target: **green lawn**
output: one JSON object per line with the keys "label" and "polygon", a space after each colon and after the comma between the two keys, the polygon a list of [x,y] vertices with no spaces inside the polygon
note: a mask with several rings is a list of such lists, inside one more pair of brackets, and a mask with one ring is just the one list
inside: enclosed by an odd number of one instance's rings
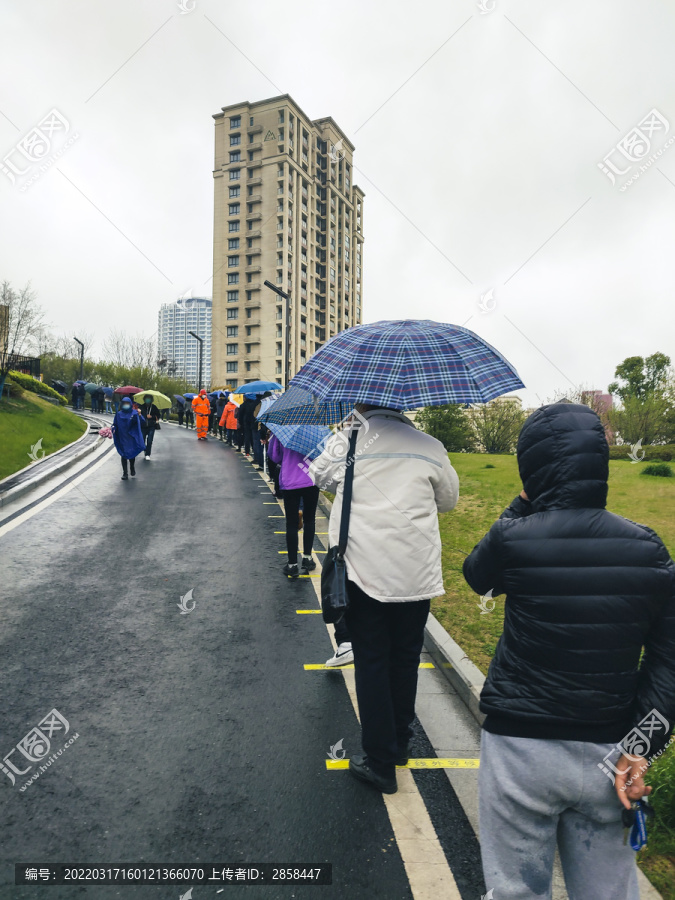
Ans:
{"label": "green lawn", "polygon": [[3,397],[0,401],[0,480],[34,462],[30,456],[32,448],[41,440],[41,448],[36,448],[35,453],[41,458],[43,449],[47,456],[79,438],[86,429],[86,425],[81,418],[64,408],[41,399],[34,394],[11,385],[11,398]]}
{"label": "green lawn", "polygon": [[[485,673],[503,628],[504,595],[497,597],[493,613],[481,613],[478,596],[467,586],[462,574],[462,561],[522,488],[514,455],[458,454],[449,454],[460,480],[460,499],[454,511],[439,516],[443,549],[443,566],[446,595],[432,600],[432,611],[472,661]],[[642,465],[621,460],[610,462],[608,509],[654,529],[663,540],[672,556],[675,551],[675,479],[640,476]],[[675,900],[675,750],[671,747],[649,772],[647,780],[654,785],[659,824],[652,829],[649,847],[638,856],[641,867],[666,900]]]}

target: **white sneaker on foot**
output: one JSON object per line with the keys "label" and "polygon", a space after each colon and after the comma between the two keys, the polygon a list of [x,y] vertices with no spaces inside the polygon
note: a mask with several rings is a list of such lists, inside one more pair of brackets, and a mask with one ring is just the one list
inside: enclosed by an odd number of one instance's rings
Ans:
{"label": "white sneaker on foot", "polygon": [[326,661],[325,666],[328,667],[338,667],[355,662],[351,643],[341,643],[338,647],[333,657]]}

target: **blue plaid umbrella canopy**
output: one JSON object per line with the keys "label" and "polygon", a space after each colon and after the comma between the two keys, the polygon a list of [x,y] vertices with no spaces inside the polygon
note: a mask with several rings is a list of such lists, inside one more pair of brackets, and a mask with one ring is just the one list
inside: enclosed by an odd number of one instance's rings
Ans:
{"label": "blue plaid umbrella canopy", "polygon": [[320,455],[327,439],[331,437],[333,433],[330,428],[324,426],[307,424],[283,425],[269,423],[268,428],[287,449],[293,450],[312,460]]}
{"label": "blue plaid umbrella canopy", "polygon": [[291,381],[288,390],[261,419],[267,423],[332,423],[341,421],[350,413],[356,403],[376,404],[402,410],[453,403],[484,403],[510,391],[525,387],[513,366],[492,346],[467,328],[428,320],[392,320],[357,326],[339,333],[324,344]]}
{"label": "blue plaid umbrella canopy", "polygon": [[272,424],[296,424],[323,425],[340,422],[352,412],[353,403],[336,401],[319,401],[310,391],[295,387],[291,384],[285,393],[258,416],[258,421],[266,425],[271,429]]}

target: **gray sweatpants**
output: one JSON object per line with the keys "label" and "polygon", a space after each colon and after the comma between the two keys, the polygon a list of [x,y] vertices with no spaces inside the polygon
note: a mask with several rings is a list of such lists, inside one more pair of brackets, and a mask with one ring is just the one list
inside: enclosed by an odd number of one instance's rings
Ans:
{"label": "gray sweatpants", "polygon": [[639,900],[635,853],[628,845],[624,846],[620,804],[611,781],[597,766],[614,745],[583,742],[506,737],[482,731],[479,777],[480,841],[484,876],[488,894],[498,900],[550,900],[553,863],[557,843],[570,900]]}

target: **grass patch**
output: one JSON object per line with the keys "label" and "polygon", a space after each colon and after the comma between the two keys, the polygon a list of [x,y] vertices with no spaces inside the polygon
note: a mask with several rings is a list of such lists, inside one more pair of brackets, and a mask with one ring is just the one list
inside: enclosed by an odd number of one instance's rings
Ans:
{"label": "grass patch", "polygon": [[[460,499],[455,510],[439,515],[442,544],[442,562],[446,595],[431,600],[432,612],[474,663],[485,675],[503,629],[504,595],[497,597],[493,613],[481,613],[479,598],[464,581],[462,570],[463,560],[522,489],[515,455],[491,455],[489,464],[485,464],[485,454],[449,454],[460,480]],[[623,460],[609,461],[608,509],[633,521],[648,525],[661,537],[672,557],[675,550],[675,483],[667,478],[641,478],[643,467]],[[666,900],[675,900],[675,747],[671,746],[646,774],[646,781],[654,786],[653,798],[657,819],[650,827],[649,846],[637,856],[639,865]]]}
{"label": "grass patch", "polygon": [[3,397],[0,404],[0,479],[7,477],[33,462],[30,456],[31,450],[41,439],[41,447],[36,450],[38,456],[51,454],[79,438],[86,429],[86,424],[82,419],[66,409],[55,405],[27,391],[21,390],[13,384],[10,398]]}

